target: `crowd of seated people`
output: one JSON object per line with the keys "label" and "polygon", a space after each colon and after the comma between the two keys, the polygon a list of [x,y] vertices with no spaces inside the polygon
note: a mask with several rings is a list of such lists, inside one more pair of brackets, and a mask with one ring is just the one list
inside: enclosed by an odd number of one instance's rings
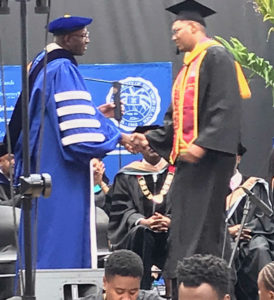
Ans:
{"label": "crowd of seated people", "polygon": [[[104,224],[101,230],[110,252],[120,249],[132,250],[142,258],[144,268],[141,283],[141,289],[150,290],[154,279],[150,274],[153,267],[158,267],[165,278],[167,290],[166,297],[170,297],[170,284],[165,274],[165,260],[168,250],[168,234],[171,221],[171,206],[168,194],[175,171],[167,162],[151,149],[142,151],[143,159],[140,161],[134,161],[120,170],[115,177],[111,186],[105,172],[105,165],[101,159],[93,159],[94,192],[98,228],[100,220],[104,219]],[[274,256],[274,224],[273,219],[265,216],[255,204],[251,202],[244,227],[242,232],[237,254],[235,260],[235,265],[237,272],[237,282],[235,288],[235,294],[238,300],[247,299],[259,299],[258,291],[263,284],[257,285],[258,273],[260,278],[265,274],[264,267],[272,261]],[[269,165],[269,184],[263,178],[249,177],[241,174],[239,167],[241,159],[246,149],[240,144],[234,173],[230,183],[226,209],[228,215],[229,225],[228,229],[232,239],[232,248],[239,230],[247,195],[240,187],[243,186],[248,189],[268,206],[272,207],[271,195],[273,191],[273,150]],[[0,182],[5,198],[1,196],[2,205],[12,205],[9,193],[9,174],[7,170],[12,170],[6,166],[14,161],[4,155],[0,157],[1,175],[4,179]],[[144,132],[151,127],[137,128],[137,132]],[[20,205],[19,199],[15,205]],[[223,299],[229,299],[225,294]],[[179,292],[181,286],[179,280]]]}
{"label": "crowd of seated people", "polygon": [[[108,232],[108,236],[112,249],[131,249],[140,255],[143,260],[145,267],[144,275],[141,286],[146,289],[151,288],[151,266],[155,264],[164,270],[164,259],[161,263],[157,262],[157,256],[153,255],[153,249],[157,249],[159,254],[159,245],[150,237],[156,235],[160,232],[155,233],[150,226],[150,220],[154,218],[152,212],[158,206],[146,200],[150,199],[143,192],[140,182],[144,177],[146,185],[145,188],[157,195],[161,188],[155,189],[155,179],[153,179],[152,171],[147,171],[141,162],[134,163],[124,167],[119,171],[115,178],[114,183],[108,194],[108,201],[111,201],[110,210],[110,219]],[[266,216],[254,202],[250,202],[250,206],[243,229],[238,247],[237,254],[234,261],[237,273],[237,278],[235,288],[235,295],[237,300],[246,299],[254,300],[259,298],[258,293],[257,278],[260,271],[264,266],[273,260],[274,256],[274,226],[273,217]],[[240,187],[242,186],[251,191],[257,197],[263,201],[267,206],[272,207],[271,194],[273,191],[273,187],[268,188],[268,182],[262,178],[252,177],[243,175],[239,170],[239,165],[242,157],[246,150],[242,144],[239,144],[237,160],[235,167],[235,171],[230,183],[226,209],[229,225],[228,230],[231,235],[232,247],[239,231],[241,221],[243,214],[243,209],[247,199],[247,195]],[[164,258],[167,252],[167,240],[163,239],[161,258]],[[150,162],[148,154],[143,153],[144,161]],[[164,215],[171,217],[171,207]],[[146,202],[152,204],[152,207],[144,206]],[[271,158],[269,164],[271,171]],[[273,173],[271,179],[270,184],[273,179]],[[148,250],[147,242],[150,246]],[[154,261],[150,260],[153,256]]]}
{"label": "crowd of seated people", "polygon": [[[230,182],[229,193],[226,205],[229,226],[228,229],[233,241],[232,248],[238,235],[241,234],[240,243],[239,241],[237,254],[235,258],[235,265],[237,272],[237,281],[235,289],[235,293],[238,300],[254,300],[258,299],[257,277],[261,269],[268,263],[274,260],[274,224],[273,219],[266,216],[258,206],[251,200],[247,211],[246,206],[246,201],[250,199],[243,187],[252,193],[266,205],[271,208],[270,196],[267,182],[263,178],[244,176],[239,170],[239,165],[242,157],[247,150],[241,143],[238,148],[237,160],[234,172]],[[245,211],[246,216],[242,230],[239,234],[242,219]]]}

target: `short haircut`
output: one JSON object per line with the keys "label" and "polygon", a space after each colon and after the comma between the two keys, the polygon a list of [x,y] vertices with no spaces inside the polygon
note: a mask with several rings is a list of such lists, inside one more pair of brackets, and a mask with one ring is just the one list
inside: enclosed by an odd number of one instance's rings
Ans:
{"label": "short haircut", "polygon": [[116,250],[108,257],[105,263],[105,276],[107,280],[112,279],[110,278],[115,276],[115,275],[135,277],[142,278],[143,274],[143,264],[142,260],[137,254],[132,251],[128,250]]}
{"label": "short haircut", "polygon": [[265,287],[268,291],[274,291],[274,262],[270,262],[272,263],[269,263],[262,268],[261,273],[260,271],[262,281]]}
{"label": "short haircut", "polygon": [[190,257],[185,258],[180,262],[178,263],[177,272],[178,284],[180,285],[182,283],[187,287],[197,287],[204,283],[209,284],[216,292],[219,298],[221,299],[227,294],[229,294],[229,286],[230,270],[226,262],[222,259],[218,257],[211,255],[204,255],[196,254]]}

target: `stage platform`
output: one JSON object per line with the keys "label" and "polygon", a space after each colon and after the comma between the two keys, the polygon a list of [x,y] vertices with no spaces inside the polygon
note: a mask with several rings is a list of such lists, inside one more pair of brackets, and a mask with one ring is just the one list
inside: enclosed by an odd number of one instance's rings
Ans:
{"label": "stage platform", "polygon": [[103,279],[104,269],[58,269],[54,270],[50,269],[51,270],[36,270],[36,279],[35,294],[36,300],[73,300],[80,299],[93,294],[97,294],[98,289],[102,288],[103,283]]}

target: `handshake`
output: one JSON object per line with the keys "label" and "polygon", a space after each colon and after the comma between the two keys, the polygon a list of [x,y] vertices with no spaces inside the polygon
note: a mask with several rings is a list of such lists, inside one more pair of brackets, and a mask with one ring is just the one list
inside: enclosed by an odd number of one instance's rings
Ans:
{"label": "handshake", "polygon": [[[149,143],[145,135],[141,133],[137,133],[135,132],[131,134],[126,134],[122,133],[122,137],[120,141],[121,144],[130,152],[134,154],[141,152],[147,151],[151,150]],[[193,143],[189,146],[187,150],[182,153],[178,153],[178,159],[190,163],[198,163],[201,159],[206,153],[206,149],[200,146]]]}
{"label": "handshake", "polygon": [[149,145],[148,141],[143,133],[136,133],[128,134],[122,133],[122,137],[120,141],[121,144],[130,152],[134,154],[141,152],[150,148]]}

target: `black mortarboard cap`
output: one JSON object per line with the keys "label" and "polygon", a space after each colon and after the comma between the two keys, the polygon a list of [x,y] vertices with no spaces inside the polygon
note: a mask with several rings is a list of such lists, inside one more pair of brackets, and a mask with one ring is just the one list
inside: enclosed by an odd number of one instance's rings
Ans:
{"label": "black mortarboard cap", "polygon": [[204,19],[204,18],[213,14],[217,12],[208,7],[194,0],[185,0],[185,1],[178,3],[167,8],[165,9],[177,15],[177,20],[188,20],[195,21],[203,25],[204,26],[206,26]]}
{"label": "black mortarboard cap", "polygon": [[78,30],[79,30],[90,24],[93,20],[90,18],[67,15],[64,15],[66,16],[61,17],[50,22],[48,26],[48,31],[54,34],[55,35],[59,35],[64,34]]}
{"label": "black mortarboard cap", "polygon": [[243,154],[248,150],[241,144],[243,143],[239,143],[238,145],[237,154],[241,156],[245,155]]}
{"label": "black mortarboard cap", "polygon": [[142,126],[137,126],[133,132],[138,133],[144,133],[150,130],[154,130],[160,128],[160,126],[158,125],[146,125]]}

